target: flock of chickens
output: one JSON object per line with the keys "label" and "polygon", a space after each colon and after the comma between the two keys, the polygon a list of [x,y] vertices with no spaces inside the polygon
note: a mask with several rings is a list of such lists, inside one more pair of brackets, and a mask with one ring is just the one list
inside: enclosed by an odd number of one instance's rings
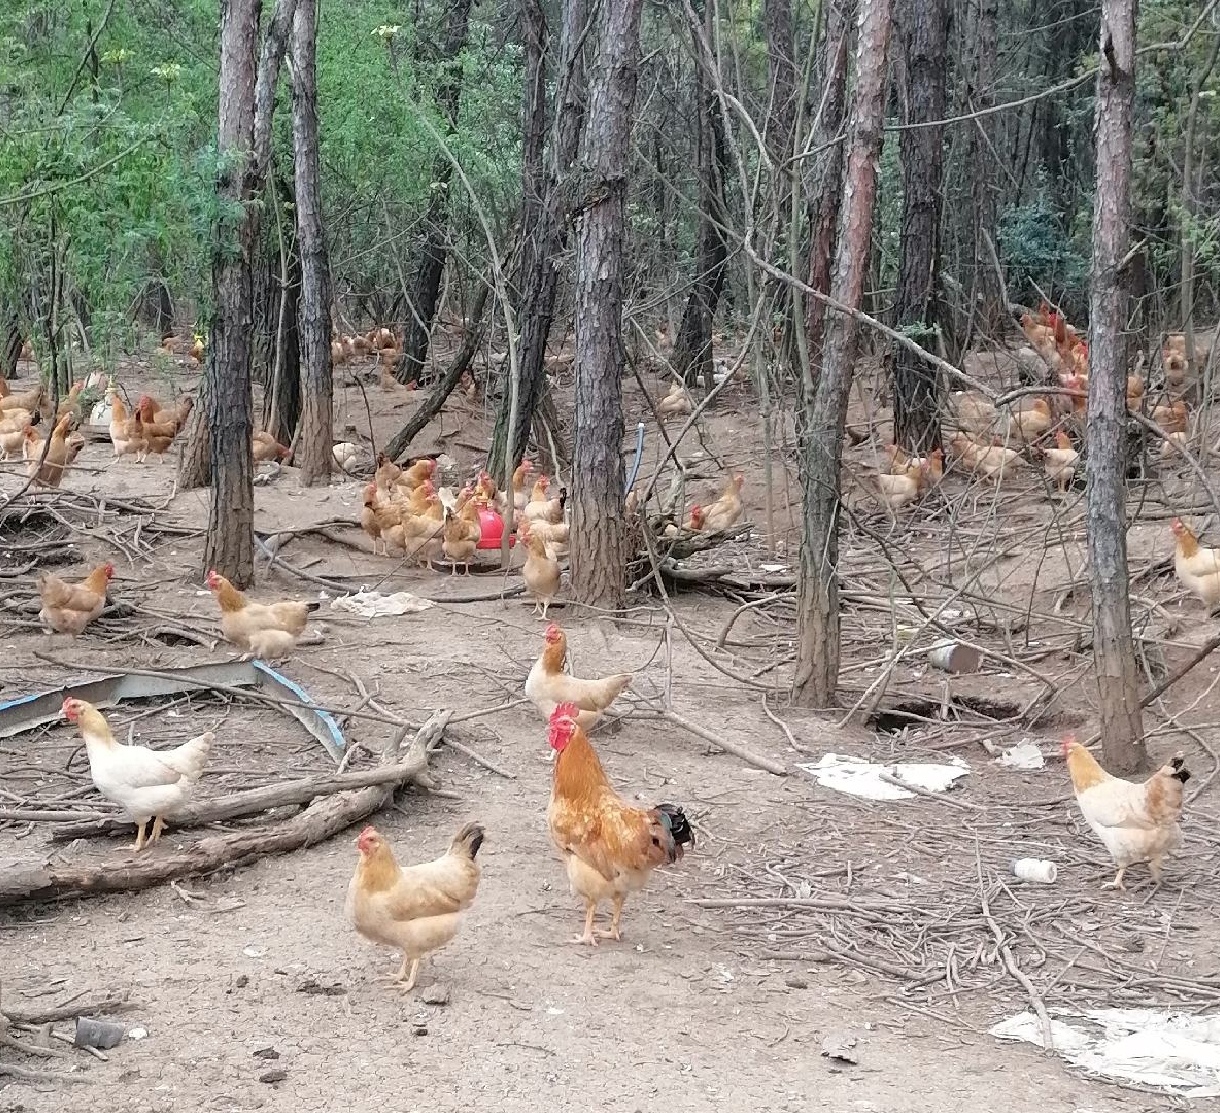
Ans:
{"label": "flock of chickens", "polygon": [[[621,939],[621,914],[628,895],[645,887],[653,869],[679,861],[695,836],[682,807],[667,802],[645,809],[627,804],[614,790],[586,733],[633,681],[630,673],[589,680],[566,673],[567,637],[559,626],[548,624],[541,653],[526,679],[525,695],[548,724],[548,741],[555,755],[547,826],[574,892],[585,904],[584,930],[575,941],[595,946],[601,938]],[[347,915],[360,935],[403,952],[403,961],[395,978],[409,991],[415,984],[421,958],[451,940],[477,891],[480,871],[475,859],[486,834],[479,823],[467,823],[456,835],[447,853],[432,862],[401,868],[383,837],[369,825],[357,839],[359,857],[346,900]],[[135,853],[160,840],[166,823],[185,805],[202,776],[215,736],[209,731],[166,751],[117,742],[103,714],[89,702],[67,697],[61,710],[84,739],[93,784],[104,797],[120,806],[137,828]],[[280,629],[287,638],[298,637],[314,604],[287,602],[268,605],[250,603],[222,577],[211,571],[206,580],[222,607],[222,630],[229,641],[258,653],[269,633]],[[104,564],[83,584],[46,583],[44,608],[77,606],[97,615],[112,569]],[[595,931],[596,911],[606,902],[612,911],[608,929]]]}
{"label": "flock of chickens", "polygon": [[[1057,392],[1027,394],[1015,403],[998,409],[983,393],[973,390],[953,392],[948,399],[948,415],[956,430],[947,440],[949,463],[965,473],[997,482],[1031,462],[1040,463],[1049,482],[1063,495],[1074,480],[1080,455],[1075,445],[1082,436],[1089,384],[1089,346],[1062,314],[1043,302],[1036,315],[1022,314],[1021,325],[1032,348],[1053,373],[1061,388]],[[1161,400],[1147,409],[1147,415],[1162,431],[1161,459],[1171,459],[1189,440],[1190,411],[1184,397],[1189,371],[1184,336],[1175,333],[1166,338],[1161,361],[1164,378]],[[876,487],[880,500],[893,510],[912,504],[943,478],[947,461],[939,447],[924,457],[911,457],[893,444],[885,447],[885,462],[879,465]],[[1136,374],[1127,378],[1126,399],[1129,412],[1144,413],[1148,391],[1143,376]]]}

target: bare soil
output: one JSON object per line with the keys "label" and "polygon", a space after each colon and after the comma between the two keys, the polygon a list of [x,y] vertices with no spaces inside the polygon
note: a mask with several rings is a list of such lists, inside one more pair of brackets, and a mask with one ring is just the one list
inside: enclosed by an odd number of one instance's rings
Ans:
{"label": "bare soil", "polygon": [[[1196,771],[1185,846],[1158,892],[1135,870],[1130,893],[1100,892],[1110,864],[1079,818],[1060,762],[1026,773],[997,765],[991,750],[1030,737],[1052,756],[1064,728],[1091,726],[1081,493],[1053,501],[1034,468],[998,490],[951,477],[918,508],[892,519],[866,494],[872,444],[849,449],[844,558],[844,704],[860,703],[870,722],[786,707],[795,615],[785,583],[796,548],[791,428],[775,430],[772,546],[766,547],[762,431],[748,390],[734,387],[681,449],[690,500],[716,492],[726,469],[744,471],[754,540],[727,544],[690,562],[735,573],[720,590],[640,597],[622,622],[560,610],[578,675],[637,671],[624,716],[597,730],[593,742],[626,799],[683,802],[697,827],[696,850],[627,906],[624,941],[590,950],[567,944],[582,916],[545,834],[549,773],[543,725],[527,703],[461,722],[453,736],[514,778],[500,776],[445,746],[431,760],[442,795],[410,790],[374,820],[404,861],[434,857],[468,818],[487,825],[480,895],[456,941],[424,963],[420,988],[410,999],[377,982],[398,960],[353,934],[341,911],[356,854],[350,837],[147,892],[8,908],[0,917],[0,984],[6,1004],[50,1006],[96,990],[131,990],[126,1022],[148,1029],[95,1061],[58,1043],[71,1057],[34,1059],[0,1047],[0,1065],[81,1070],[90,1085],[0,1079],[0,1111],[267,1109],[533,1110],[542,1107],[927,1111],[1154,1110],[1169,1099],[1086,1078],[1029,1047],[999,1044],[985,1030],[1031,1001],[1005,964],[1001,941],[1047,1007],[1156,1002],[1198,1010],[1220,997],[1215,910],[1214,666],[1206,661],[1148,711],[1150,746],[1157,757],[1182,748]],[[199,563],[207,492],[173,493],[173,466],[117,460],[100,441],[89,445],[52,505],[59,518],[32,516],[0,545],[0,699],[58,687],[94,670],[227,660]],[[484,598],[520,581],[493,571],[466,580],[374,558],[357,526],[359,479],[338,476],[328,489],[300,489],[291,470],[271,470],[257,494],[259,532],[287,531],[340,520],[354,524],[280,539],[282,559],[313,577],[440,599],[426,613],[364,621],[322,608],[311,627],[321,635],[281,668],[322,704],[358,709],[354,675],[391,711],[419,723],[440,706],[462,715],[516,699],[544,628],[522,598]],[[199,793],[207,797],[332,766],[295,721],[242,701],[180,697],[115,708],[116,733],[160,745],[212,726],[219,737]],[[58,725],[0,740],[0,869],[52,859],[122,861],[120,840],[50,841],[51,824],[12,818],[29,809],[103,811],[75,733]],[[1155,467],[1133,486],[1137,626],[1151,675],[1172,672],[1213,629],[1167,573],[1166,515],[1209,500],[1188,473]],[[794,766],[831,751],[894,761],[965,759],[972,772],[946,796],[877,804],[831,792]],[[72,645],[37,631],[33,557],[67,575],[107,558],[119,565],[111,599],[132,609],[103,619]],[[481,406],[456,397],[415,446],[469,468],[487,446],[489,422]],[[923,625],[928,614],[990,652],[981,674],[957,677],[932,670],[918,650],[943,635]],[[640,711],[661,706],[668,692],[679,715],[791,769],[780,779]],[[256,598],[318,597],[319,585],[261,563]],[[366,392],[379,444],[402,423],[416,399]],[[863,375],[851,423],[877,441],[887,419],[873,380]],[[646,479],[665,449],[634,382],[627,381],[628,427],[647,421]],[[1009,875],[1011,858],[1048,857],[1060,867],[1055,886],[1023,886]],[[348,386],[337,410],[336,437],[366,435],[365,394]],[[126,387],[173,391],[144,363],[124,369]],[[349,740],[382,743],[389,726],[349,717]],[[822,1056],[824,1039],[855,1036],[855,1064]],[[20,468],[0,472],[0,499],[19,489]],[[170,830],[168,843],[186,846],[199,832]]]}

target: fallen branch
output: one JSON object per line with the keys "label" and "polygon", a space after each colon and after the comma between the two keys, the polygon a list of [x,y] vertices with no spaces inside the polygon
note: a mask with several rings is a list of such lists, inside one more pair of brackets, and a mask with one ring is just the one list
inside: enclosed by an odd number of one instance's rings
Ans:
{"label": "fallen branch", "polygon": [[73,1019],[79,1016],[93,1016],[106,1015],[132,1007],[129,1001],[129,991],[119,992],[93,998],[79,998],[64,1005],[45,1009],[15,1007],[7,1003],[0,1007],[0,1013],[14,1024],[40,1025]]}
{"label": "fallen branch", "polygon": [[788,769],[782,764],[762,756],[736,743],[724,739],[673,711],[667,710],[662,712],[648,713],[639,717],[659,717],[707,741],[718,748],[737,757],[751,765],[781,777],[788,776]]}
{"label": "fallen branch", "polygon": [[[330,796],[313,802],[302,812],[279,823],[246,831],[207,837],[183,850],[159,855],[155,849],[139,857],[131,856],[98,864],[48,865],[0,872],[0,907],[36,900],[56,900],[71,895],[88,895],[145,889],[170,880],[202,874],[275,853],[285,853],[320,843],[390,803],[397,786],[427,775],[428,746],[439,732],[435,714],[417,731],[406,760],[399,765],[394,781]],[[382,754],[383,762],[392,763],[401,733]]]}
{"label": "fallen branch", "polygon": [[[365,788],[386,785],[401,786],[414,779],[419,773],[418,763],[413,758],[401,764],[381,765],[365,770],[330,774],[267,785],[188,805],[169,819],[174,828],[200,826],[252,815],[282,807],[306,804],[319,797]],[[93,836],[131,833],[132,823],[124,818],[108,818],[80,823],[75,822],[58,825],[51,833],[52,839],[61,841]]]}

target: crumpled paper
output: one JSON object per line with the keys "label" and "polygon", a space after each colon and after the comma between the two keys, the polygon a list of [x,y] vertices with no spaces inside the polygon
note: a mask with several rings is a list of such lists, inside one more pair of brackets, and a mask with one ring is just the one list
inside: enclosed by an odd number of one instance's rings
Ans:
{"label": "crumpled paper", "polygon": [[[1075,1025],[1059,1019],[1051,1019],[1053,1050],[1065,1060],[1097,1076],[1121,1082],[1130,1082],[1171,1094],[1194,1098],[1220,1096],[1220,1014],[1196,1016],[1164,1010],[1111,1008],[1072,1012],[1060,1009],[1052,1010],[1057,1016],[1075,1019]],[[1033,1013],[1027,1011],[1004,1020],[989,1030],[994,1037],[1045,1047],[1041,1023]]]}
{"label": "crumpled paper", "polygon": [[911,798],[917,794],[892,782],[888,777],[930,792],[943,792],[957,780],[970,772],[969,767],[958,758],[950,758],[951,764],[916,763],[874,764],[846,755],[827,753],[815,762],[796,766],[814,776],[818,784],[852,796],[879,801],[891,801]]}
{"label": "crumpled paper", "polygon": [[1045,764],[1045,760],[1039,747],[1032,740],[1024,739],[1013,746],[1003,751],[996,760],[996,764],[1018,770],[1035,770],[1042,769]]}
{"label": "crumpled paper", "polygon": [[333,600],[331,604],[332,609],[349,612],[368,618],[416,613],[429,609],[435,604],[431,601],[403,591],[387,595],[363,588],[354,594],[341,596]]}

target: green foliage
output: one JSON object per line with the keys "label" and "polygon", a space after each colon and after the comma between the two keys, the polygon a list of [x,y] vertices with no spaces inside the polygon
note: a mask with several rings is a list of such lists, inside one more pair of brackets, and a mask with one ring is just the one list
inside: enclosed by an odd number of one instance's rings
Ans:
{"label": "green foliage", "polygon": [[1051,203],[1046,190],[1042,188],[1029,203],[1011,206],[1002,213],[999,224],[999,248],[1007,273],[1007,280],[1012,296],[1018,300],[1029,299],[1037,288],[1047,292],[1056,291],[1059,298],[1065,293],[1080,297],[1087,283],[1090,253],[1087,223],[1083,228],[1067,226]]}

